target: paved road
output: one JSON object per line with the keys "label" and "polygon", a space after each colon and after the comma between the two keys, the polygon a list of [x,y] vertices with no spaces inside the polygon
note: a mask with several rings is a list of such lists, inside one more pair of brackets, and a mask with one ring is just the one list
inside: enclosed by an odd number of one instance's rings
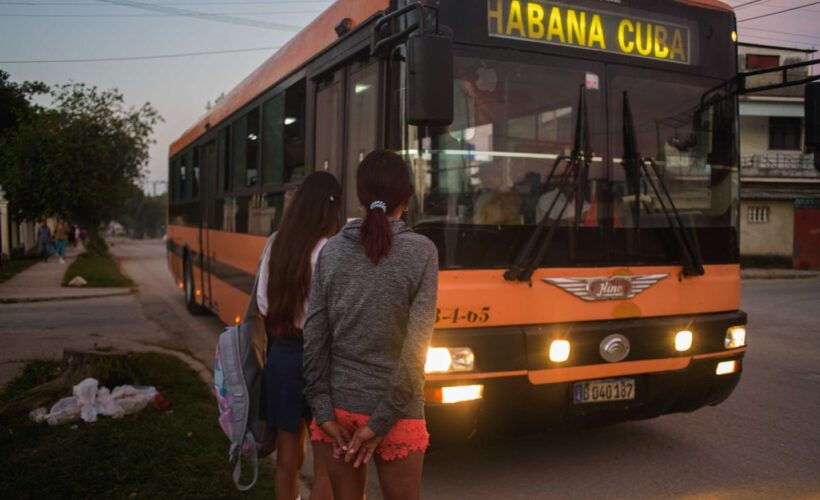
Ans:
{"label": "paved road", "polygon": [[[743,307],[750,315],[749,334],[750,348],[744,365],[745,373],[738,388],[726,403],[696,412],[601,428],[547,433],[531,437],[481,443],[432,452],[425,462],[424,497],[433,499],[560,498],[656,498],[674,496],[697,498],[820,498],[820,296],[820,279],[747,281],[743,284]],[[122,258],[126,270],[140,285],[140,298],[145,314],[185,341],[196,356],[206,360],[221,326],[213,316],[193,318],[185,313],[183,298],[166,271],[164,247],[157,242],[121,242],[116,243],[112,251]]]}

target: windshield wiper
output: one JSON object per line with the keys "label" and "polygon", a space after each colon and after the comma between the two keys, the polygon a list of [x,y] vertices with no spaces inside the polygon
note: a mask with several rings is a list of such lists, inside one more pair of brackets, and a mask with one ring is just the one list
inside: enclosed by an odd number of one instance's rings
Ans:
{"label": "windshield wiper", "polygon": [[[654,193],[666,218],[667,222],[675,237],[681,256],[684,276],[702,276],[705,272],[702,263],[686,231],[680,215],[664,181],[657,164],[653,158],[642,158],[638,150],[636,131],[629,102],[628,93],[623,91],[623,128],[624,152],[623,165],[626,174],[628,194],[635,197],[632,201],[635,230],[640,230],[640,205],[643,201],[641,197],[641,178],[645,179]],[[651,176],[647,164],[650,166],[657,182]]]}
{"label": "windshield wiper", "polygon": [[[505,272],[504,279],[508,281],[522,281],[531,282],[532,273],[540,264],[563,218],[570,201],[575,201],[575,215],[574,228],[578,227],[583,206],[583,201],[580,195],[581,183],[587,178],[592,155],[589,143],[589,124],[586,104],[585,85],[580,85],[578,116],[576,123],[573,151],[570,156],[559,156],[554,163],[544,185],[549,186],[558,166],[562,163],[566,164],[558,185],[556,194],[535,230],[519,253],[513,266]],[[533,257],[533,252],[545,229],[552,213],[561,198],[563,198],[563,203],[557,216],[549,227],[546,235]],[[569,182],[573,188],[570,192],[566,190]]]}

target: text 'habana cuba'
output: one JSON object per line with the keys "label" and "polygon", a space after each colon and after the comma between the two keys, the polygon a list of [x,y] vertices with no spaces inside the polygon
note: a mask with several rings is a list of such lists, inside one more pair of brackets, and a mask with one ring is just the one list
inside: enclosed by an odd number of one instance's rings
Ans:
{"label": "text 'habana cuba'", "polygon": [[668,22],[626,17],[618,14],[600,11],[584,10],[548,2],[511,0],[488,0],[488,27],[490,36],[525,39],[529,41],[570,46],[679,63],[690,64],[690,28]]}

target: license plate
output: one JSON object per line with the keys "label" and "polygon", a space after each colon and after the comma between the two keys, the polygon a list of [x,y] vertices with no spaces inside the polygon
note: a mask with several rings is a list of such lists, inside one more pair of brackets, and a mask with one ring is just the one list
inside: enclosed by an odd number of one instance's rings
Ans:
{"label": "license plate", "polygon": [[635,397],[635,379],[631,378],[620,378],[616,379],[596,380],[576,383],[574,386],[574,403],[578,404],[628,400],[633,400]]}

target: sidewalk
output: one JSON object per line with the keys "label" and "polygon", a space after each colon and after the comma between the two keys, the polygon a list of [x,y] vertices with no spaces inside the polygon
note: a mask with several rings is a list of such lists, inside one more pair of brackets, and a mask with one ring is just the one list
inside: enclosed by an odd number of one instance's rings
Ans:
{"label": "sidewalk", "polygon": [[66,264],[61,264],[58,257],[51,257],[48,262],[36,264],[15,276],[4,283],[0,284],[0,303],[14,303],[80,299],[98,297],[104,297],[130,294],[131,290],[127,288],[99,288],[77,287],[62,287],[63,276],[70,265],[82,251],[82,246],[75,249],[66,249]]}
{"label": "sidewalk", "polygon": [[772,269],[751,268],[747,269],[741,269],[741,279],[810,279],[820,277],[820,271],[815,271],[791,269]]}

